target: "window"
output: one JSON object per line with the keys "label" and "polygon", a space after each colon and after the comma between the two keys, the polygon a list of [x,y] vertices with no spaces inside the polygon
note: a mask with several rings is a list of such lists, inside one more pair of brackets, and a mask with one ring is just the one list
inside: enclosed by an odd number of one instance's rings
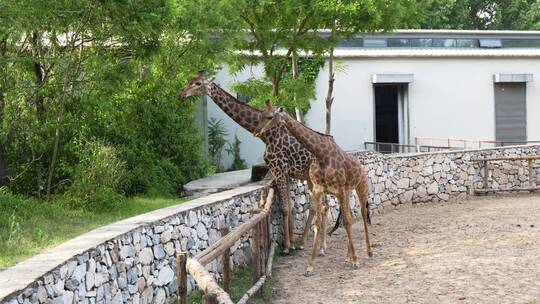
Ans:
{"label": "window", "polygon": [[479,47],[479,41],[476,39],[456,39],[456,46],[460,48],[475,48]]}
{"label": "window", "polygon": [[410,40],[408,39],[390,38],[388,39],[387,40],[387,46],[390,47],[410,47]]}
{"label": "window", "polygon": [[411,47],[432,47],[433,45],[433,39],[423,38],[413,38],[415,39],[410,39],[411,45]]}
{"label": "window", "polygon": [[369,48],[382,48],[387,47],[387,43],[386,39],[365,39],[364,42],[364,47]]}
{"label": "window", "polygon": [[433,39],[433,47],[456,47],[456,39],[447,39],[435,38],[437,39]]}
{"label": "window", "polygon": [[509,48],[521,48],[536,47],[540,47],[540,39],[503,39],[502,41],[501,39],[502,45],[502,47]]}
{"label": "window", "polygon": [[362,43],[363,39],[361,38],[354,38],[350,39],[344,40],[339,41],[338,46],[339,47],[347,48],[362,47]]}
{"label": "window", "polygon": [[497,39],[480,39],[480,47],[485,48],[500,48],[502,47],[501,42],[501,40]]}

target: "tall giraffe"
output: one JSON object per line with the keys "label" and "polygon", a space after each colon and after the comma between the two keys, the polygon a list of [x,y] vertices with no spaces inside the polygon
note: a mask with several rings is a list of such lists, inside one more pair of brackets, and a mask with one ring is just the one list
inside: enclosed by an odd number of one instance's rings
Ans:
{"label": "tall giraffe", "polygon": [[[289,178],[308,180],[311,189],[309,178],[309,168],[314,156],[300,144],[289,132],[284,126],[277,126],[274,128],[270,128],[257,136],[265,143],[264,160],[268,165],[276,183],[278,196],[282,204],[284,239],[284,246],[283,251],[286,255],[290,251],[293,235],[293,229],[291,213],[291,201],[289,187]],[[192,96],[206,94],[230,117],[245,129],[254,134],[261,119],[261,111],[238,100],[219,86],[211,79],[206,78],[204,71],[199,71],[198,75],[189,81],[180,94],[184,98]],[[304,229],[301,248],[303,248],[309,230],[309,226],[315,213],[315,205],[311,204],[308,220]],[[323,255],[325,249],[321,248],[321,252]]]}
{"label": "tall giraffe", "polygon": [[[328,206],[322,204],[322,195],[327,191],[337,196],[348,238],[348,248],[346,261],[351,262],[355,269],[360,267],[352,239],[352,214],[350,208],[349,201],[352,190],[356,190],[360,202],[361,212],[363,219],[367,254],[371,257],[372,253],[368,233],[368,204],[367,199],[368,191],[367,178],[361,164],[358,160],[344,152],[335,142],[332,136],[317,132],[300,123],[284,112],[282,108],[274,109],[268,100],[256,133],[264,133],[268,130],[283,126],[308,150],[315,156],[315,160],[311,162],[309,173],[310,178],[313,184],[312,201],[316,206],[312,250],[305,275],[308,276],[312,274],[315,261],[317,244],[321,226],[324,227]],[[324,229],[321,236],[324,243]]]}

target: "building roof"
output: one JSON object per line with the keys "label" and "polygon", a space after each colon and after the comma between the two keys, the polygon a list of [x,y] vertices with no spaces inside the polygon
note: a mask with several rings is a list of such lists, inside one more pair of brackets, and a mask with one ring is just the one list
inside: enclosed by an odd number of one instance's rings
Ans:
{"label": "building roof", "polygon": [[[349,57],[540,57],[540,31],[500,31],[478,30],[396,30],[388,33],[363,33],[358,35],[353,39],[341,41],[335,51],[335,56],[344,58]],[[323,29],[322,35],[328,34]]]}
{"label": "building roof", "polygon": [[[540,58],[540,31],[462,30],[430,30],[420,29],[418,30],[397,30],[390,32],[361,33],[352,38],[339,41],[334,51],[334,56],[340,58],[350,58],[429,57],[452,57],[523,58]],[[321,37],[329,36],[330,31],[322,28],[318,32]],[[239,51],[250,56],[260,56],[260,52]],[[285,55],[285,50],[279,49],[274,52],[274,55]],[[301,56],[310,56],[310,54],[299,52]]]}
{"label": "building roof", "polygon": [[472,48],[337,48],[334,52],[334,56],[339,58],[366,57],[372,57],[376,58],[385,57],[514,57],[535,58],[540,57],[540,48],[506,48],[494,49]]}

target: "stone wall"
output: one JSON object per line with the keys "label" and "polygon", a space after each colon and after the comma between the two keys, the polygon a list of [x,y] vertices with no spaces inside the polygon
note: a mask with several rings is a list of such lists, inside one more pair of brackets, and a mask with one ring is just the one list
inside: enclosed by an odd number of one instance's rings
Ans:
{"label": "stone wall", "polygon": [[[163,209],[100,228],[70,241],[50,251],[43,253],[0,273],[0,302],[12,304],[42,303],[65,304],[131,303],[136,304],[157,303],[161,304],[178,290],[175,278],[175,251],[186,251],[192,256],[203,250],[220,238],[220,229],[225,226],[232,228],[237,227],[251,217],[252,207],[259,202],[263,186],[249,186],[213,195],[176,206]],[[248,263],[250,259],[250,236],[243,236],[231,249],[233,265]],[[219,262],[216,260],[207,267],[219,278]],[[189,290],[194,287],[193,280],[189,280]]]}
{"label": "stone wall", "polygon": [[[85,304],[108,303],[162,303],[177,291],[174,254],[177,250],[188,251],[191,256],[203,250],[220,238],[219,229],[225,225],[233,229],[250,218],[253,205],[257,203],[264,188],[259,185],[252,185],[212,195],[179,205],[152,212],[97,229],[32,258],[0,273],[0,303],[18,304],[35,303],[80,303]],[[364,164],[369,180],[369,201],[372,214],[380,214],[401,204],[445,201],[465,198],[474,187],[483,187],[483,171],[480,164],[472,160],[486,157],[540,155],[540,145],[466,151],[427,153],[407,155],[386,155],[370,152],[353,152]],[[529,186],[527,169],[516,161],[502,161],[494,163],[489,175],[489,187],[504,189]],[[292,182],[291,193],[294,201],[295,233],[302,233],[309,210],[309,192],[305,182]],[[250,258],[250,239],[245,236],[231,248],[231,258],[235,265],[248,262]],[[274,203],[272,214],[272,235],[277,242],[281,240],[281,215],[278,203]],[[333,196],[327,196],[331,208],[328,216],[334,221],[339,211]],[[219,264],[217,260],[208,266],[219,280]],[[354,215],[358,216],[358,203],[353,193],[351,203]],[[535,161],[535,175],[540,174],[540,161]],[[188,288],[194,288],[191,280]]]}
{"label": "stone wall", "polygon": [[[386,210],[392,209],[401,204],[446,201],[453,199],[463,199],[472,193],[473,187],[482,188],[484,185],[482,163],[472,161],[476,159],[507,156],[512,157],[517,156],[540,155],[540,144],[539,145],[523,146],[471,150],[400,155],[395,154],[389,155],[366,151],[352,152],[363,164],[368,177],[369,189],[369,196],[368,200],[372,214],[381,214]],[[498,161],[489,163],[488,187],[498,189],[509,189],[529,186],[527,161]],[[295,233],[302,233],[309,208],[309,196],[306,183],[294,181],[291,185],[291,194],[294,198],[295,226]],[[331,207],[329,214],[330,220],[336,220],[338,213],[338,207],[333,196],[328,195],[327,199]],[[536,185],[540,185],[540,160],[535,160],[533,164]],[[358,216],[358,202],[354,193],[351,197],[351,204],[354,217]]]}

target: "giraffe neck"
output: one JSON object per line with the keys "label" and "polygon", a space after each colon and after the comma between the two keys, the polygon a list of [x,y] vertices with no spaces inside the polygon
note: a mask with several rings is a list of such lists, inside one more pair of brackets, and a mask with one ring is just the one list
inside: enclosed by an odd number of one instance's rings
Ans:
{"label": "giraffe neck", "polygon": [[282,119],[285,126],[289,131],[291,135],[295,137],[304,147],[318,158],[322,159],[328,156],[328,147],[335,145],[335,143],[332,136],[326,135],[313,130],[310,128],[299,122],[287,114],[281,114]]}
{"label": "giraffe neck", "polygon": [[208,89],[208,94],[219,107],[230,117],[236,122],[251,133],[255,132],[259,123],[262,112],[236,99],[230,94],[214,83],[211,83]]}

